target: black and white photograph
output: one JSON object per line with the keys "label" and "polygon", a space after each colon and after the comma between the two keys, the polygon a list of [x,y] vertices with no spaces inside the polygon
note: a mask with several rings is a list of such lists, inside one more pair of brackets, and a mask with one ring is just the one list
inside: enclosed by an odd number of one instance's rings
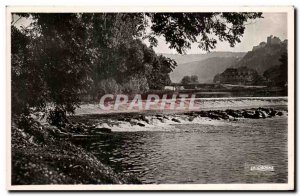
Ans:
{"label": "black and white photograph", "polygon": [[7,6],[7,88],[9,95],[7,150],[8,154],[8,190],[15,190],[294,190],[294,21],[294,10],[293,6],[277,7],[218,7],[164,8],[38,7],[21,7]]}

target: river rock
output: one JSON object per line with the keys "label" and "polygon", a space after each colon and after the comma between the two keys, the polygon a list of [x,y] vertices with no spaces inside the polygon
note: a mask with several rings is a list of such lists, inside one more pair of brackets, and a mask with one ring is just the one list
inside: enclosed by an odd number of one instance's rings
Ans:
{"label": "river rock", "polygon": [[227,109],[225,112],[229,115],[235,118],[239,118],[243,117],[242,112],[238,110],[235,110]]}
{"label": "river rock", "polygon": [[283,115],[283,111],[282,113],[281,111],[277,113],[278,116],[282,116]]}
{"label": "river rock", "polygon": [[160,118],[158,117],[162,118],[163,116],[164,115],[156,114],[155,117]]}
{"label": "river rock", "polygon": [[221,119],[220,115],[217,114],[211,111],[208,113],[208,117],[212,119],[219,120]]}
{"label": "river rock", "polygon": [[133,119],[125,118],[124,117],[124,121],[129,122],[133,121],[131,120]]}
{"label": "river rock", "polygon": [[209,117],[209,115],[207,111],[202,111],[198,113],[200,114],[199,115],[202,117]]}
{"label": "river rock", "polygon": [[253,118],[257,119],[262,118],[262,117],[261,113],[257,110],[256,110],[254,115]]}
{"label": "river rock", "polygon": [[139,119],[149,124],[150,122],[150,121],[145,115],[141,115]]}
{"label": "river rock", "polygon": [[181,123],[179,122],[181,121],[175,118],[170,119],[175,122]]}
{"label": "river rock", "polygon": [[271,109],[270,113],[269,114],[270,117],[274,117],[277,113],[276,111]]}
{"label": "river rock", "polygon": [[157,117],[156,119],[163,123],[165,123],[165,119],[162,117]]}
{"label": "river rock", "polygon": [[220,116],[221,118],[226,120],[230,118],[229,117],[227,113],[225,112],[220,112]]}
{"label": "river rock", "polygon": [[269,116],[266,111],[261,110],[260,112],[263,118],[265,118],[269,117]]}
{"label": "river rock", "polygon": [[262,111],[268,114],[272,111],[268,108],[265,108],[259,107],[258,110]]}
{"label": "river rock", "polygon": [[134,119],[130,119],[129,123],[132,125],[137,125],[138,121],[139,120]]}
{"label": "river rock", "polygon": [[169,120],[169,117],[164,115],[163,118],[167,120]]}
{"label": "river rock", "polygon": [[123,117],[119,118],[118,117],[118,121],[125,121],[125,118]]}
{"label": "river rock", "polygon": [[231,121],[235,121],[237,119],[233,117],[234,116],[228,115],[228,119],[226,120]]}
{"label": "river rock", "polygon": [[184,115],[191,116],[197,116],[198,114],[194,112],[186,112],[188,113],[184,113]]}
{"label": "river rock", "polygon": [[189,116],[188,119],[191,123],[193,121],[195,117],[193,116]]}
{"label": "river rock", "polygon": [[242,112],[242,116],[245,118],[255,118],[255,113],[251,111],[246,111],[246,110]]}
{"label": "river rock", "polygon": [[145,124],[144,124],[140,122],[139,122],[136,124],[142,127],[145,127]]}

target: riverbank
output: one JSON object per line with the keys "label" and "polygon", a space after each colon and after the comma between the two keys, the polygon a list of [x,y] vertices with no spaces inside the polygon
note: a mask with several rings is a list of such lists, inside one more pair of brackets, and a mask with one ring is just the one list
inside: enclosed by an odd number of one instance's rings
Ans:
{"label": "riverbank", "polygon": [[120,173],[116,173],[108,166],[100,162],[95,156],[84,149],[61,136],[58,132],[63,133],[55,127],[42,125],[38,122],[34,121],[29,121],[29,124],[23,125],[21,121],[19,123],[23,129],[18,128],[14,122],[12,125],[11,133],[12,139],[11,143],[12,161],[12,185],[28,185],[33,184],[37,185],[50,184],[137,184],[141,182],[131,175],[127,175]]}

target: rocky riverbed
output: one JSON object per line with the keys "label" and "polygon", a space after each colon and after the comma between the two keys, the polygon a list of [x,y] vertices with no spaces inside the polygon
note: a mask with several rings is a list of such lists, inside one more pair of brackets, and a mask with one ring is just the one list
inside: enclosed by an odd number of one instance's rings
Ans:
{"label": "rocky riverbed", "polygon": [[127,113],[99,115],[93,115],[75,116],[71,117],[71,123],[61,130],[56,130],[58,134],[73,137],[83,137],[85,136],[90,137],[98,135],[108,134],[115,131],[132,131],[136,130],[147,131],[155,131],[157,126],[166,126],[172,124],[189,124],[193,123],[200,124],[208,124],[206,123],[217,124],[226,121],[237,121],[243,119],[260,119],[271,118],[277,116],[287,115],[287,109],[278,109],[258,107],[260,108],[243,109],[235,110],[231,109],[223,110],[217,110],[197,111],[182,113],[171,114],[155,113]]}

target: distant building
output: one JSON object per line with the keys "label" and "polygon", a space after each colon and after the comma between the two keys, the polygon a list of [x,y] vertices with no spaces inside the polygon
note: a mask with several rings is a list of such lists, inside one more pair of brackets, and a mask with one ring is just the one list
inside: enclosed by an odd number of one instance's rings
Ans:
{"label": "distant building", "polygon": [[281,42],[280,38],[279,38],[275,36],[271,35],[272,36],[267,37],[267,44],[270,45],[280,44]]}
{"label": "distant building", "polygon": [[258,49],[262,48],[268,45],[274,45],[283,44],[287,44],[287,39],[283,41],[279,40],[281,39],[275,36],[271,35],[268,37],[267,38],[267,42],[261,42],[258,46],[254,46],[252,50],[253,51],[257,50]]}
{"label": "distant building", "polygon": [[267,44],[266,42],[261,42],[258,46],[254,46],[253,49],[253,50],[257,50],[257,49],[265,47]]}

